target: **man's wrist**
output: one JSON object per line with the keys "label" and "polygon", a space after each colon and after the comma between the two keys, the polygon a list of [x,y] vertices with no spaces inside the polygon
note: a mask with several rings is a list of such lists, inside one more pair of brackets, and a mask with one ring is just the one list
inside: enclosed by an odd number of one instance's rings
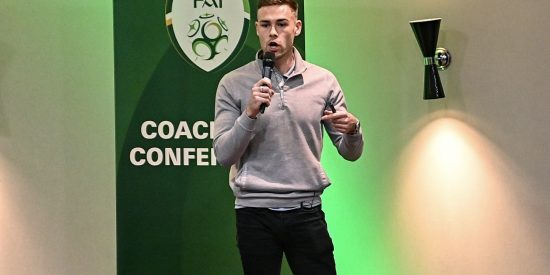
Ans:
{"label": "man's wrist", "polygon": [[251,115],[248,110],[247,108],[245,111],[246,116],[251,119],[257,119],[257,112],[255,115]]}

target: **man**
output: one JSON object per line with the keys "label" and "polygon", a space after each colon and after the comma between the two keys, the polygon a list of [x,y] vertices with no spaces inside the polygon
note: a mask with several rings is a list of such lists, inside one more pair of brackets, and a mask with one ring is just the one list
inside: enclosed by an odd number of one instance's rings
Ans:
{"label": "man", "polygon": [[[330,182],[320,164],[323,130],[325,129],[340,154],[346,159],[354,161],[360,157],[363,147],[363,140],[358,119],[347,111],[343,94],[337,80],[329,71],[304,61],[294,46],[294,38],[301,33],[302,23],[298,18],[298,4],[293,0],[260,0],[257,13],[256,31],[260,41],[261,51],[273,53],[275,57],[272,78],[262,78],[262,62],[261,57],[227,74],[220,82],[216,95],[214,149],[218,162],[225,166],[230,166],[230,185],[236,198],[237,241],[245,274],[267,275],[280,273],[283,252],[294,274],[336,274],[332,243],[321,207],[321,195]],[[266,107],[263,115],[260,110],[263,103]]]}

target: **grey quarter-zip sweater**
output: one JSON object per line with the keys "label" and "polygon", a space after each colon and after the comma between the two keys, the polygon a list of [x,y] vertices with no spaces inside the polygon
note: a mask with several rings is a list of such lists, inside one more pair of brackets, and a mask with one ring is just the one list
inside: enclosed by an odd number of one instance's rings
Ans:
{"label": "grey quarter-zip sweater", "polygon": [[286,78],[275,72],[271,79],[275,93],[271,100],[271,105],[255,119],[250,118],[245,114],[253,85],[261,78],[262,60],[257,59],[225,75],[219,83],[216,96],[213,146],[217,161],[223,166],[230,167],[229,184],[236,198],[235,207],[287,208],[298,207],[304,204],[311,205],[320,204],[322,191],[331,183],[320,163],[324,128],[341,156],[350,161],[358,160],[363,150],[363,141],[362,132],[353,135],[339,133],[327,123],[320,120],[329,102],[338,110],[347,109],[343,93],[334,75],[327,70],[303,60],[295,48],[295,68]]}

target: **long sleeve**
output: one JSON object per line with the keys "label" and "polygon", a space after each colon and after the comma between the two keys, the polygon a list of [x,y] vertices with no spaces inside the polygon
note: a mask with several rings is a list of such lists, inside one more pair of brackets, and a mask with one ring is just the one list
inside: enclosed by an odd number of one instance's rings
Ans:
{"label": "long sleeve", "polygon": [[333,103],[338,110],[346,109],[343,93],[335,77],[327,70],[304,61],[296,50],[296,68],[283,84],[288,88],[278,91],[271,99],[271,104],[264,114],[255,119],[249,118],[246,114],[246,107],[251,95],[251,88],[261,77],[261,60],[257,59],[225,75],[220,82],[216,92],[213,147],[218,163],[231,168],[229,172],[229,184],[236,198],[236,205],[244,207],[291,207],[298,206],[304,201],[319,200],[323,190],[332,183],[320,163],[323,145],[323,129],[327,132],[341,156],[348,160],[355,160],[360,157],[363,149],[362,134],[349,135],[340,133],[331,128],[331,123],[321,120],[327,101]]}
{"label": "long sleeve", "polygon": [[[362,154],[364,146],[364,142],[363,138],[362,129],[360,128],[358,133],[353,135],[340,133],[335,130],[331,127],[330,123],[324,123],[325,128],[338,152],[343,158],[350,161],[354,161],[360,158]],[[331,99],[329,99],[333,104],[337,110],[342,109],[347,110],[347,108],[345,100],[344,95],[335,77],[331,82],[333,86]]]}
{"label": "long sleeve", "polygon": [[250,141],[254,136],[254,132],[256,120],[250,118],[242,111],[241,104],[246,104],[246,102],[241,102],[233,98],[227,90],[222,80],[217,90],[215,107],[214,138],[213,144],[216,157],[218,162],[224,166],[230,166],[236,163],[243,155]]}

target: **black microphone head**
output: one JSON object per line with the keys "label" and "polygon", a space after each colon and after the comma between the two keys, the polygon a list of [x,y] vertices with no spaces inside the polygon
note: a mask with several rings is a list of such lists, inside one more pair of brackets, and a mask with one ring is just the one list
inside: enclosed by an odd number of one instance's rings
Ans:
{"label": "black microphone head", "polygon": [[275,57],[274,53],[270,52],[264,52],[263,55],[263,66],[266,67],[273,68],[274,64],[274,61]]}

